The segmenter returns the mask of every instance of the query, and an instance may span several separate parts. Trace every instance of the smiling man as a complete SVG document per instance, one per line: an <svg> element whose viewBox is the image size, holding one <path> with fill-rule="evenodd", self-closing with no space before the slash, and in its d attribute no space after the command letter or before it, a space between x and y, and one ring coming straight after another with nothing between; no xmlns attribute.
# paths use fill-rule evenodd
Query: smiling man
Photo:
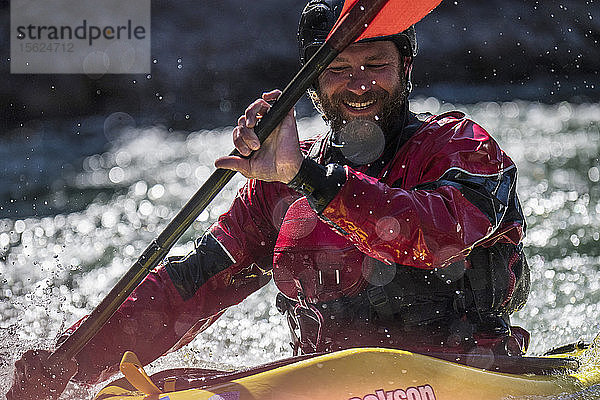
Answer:
<svg viewBox="0 0 600 400"><path fill-rule="evenodd" d="M408 108L412 62L417 52L415 31L412 27L406 31L353 44L329 64L309 93L331 129L327 133L299 143L294 116L290 113L274 134L261 146L252 129L280 92L269 92L249 106L232 134L235 146L245 158L227 156L216 161L217 167L234 169L255 180L250 181L240 203L221 219L232 237L248 239L248 234L231 228L239 223L228 218L243 208L249 209L248 216L265 215L276 221L272 211L279 199L291 199L282 222L276 222L274 233L259 226L256 232L272 253L273 275L280 292L277 305L290 319L296 349L303 352L326 351L358 346L388 346L424 352L469 352L490 351L506 354L521 354L527 346L528 332L510 325L509 315L525 303L529 289L529 271L521 248L524 220L515 190L517 169L486 131L459 112L416 117ZM306 61L326 38L343 2L312 0L304 10L299 29L300 59ZM212 234L229 249L236 247L216 229ZM286 183L286 188L275 184L265 185L262 181Z"/></svg>
<svg viewBox="0 0 600 400"><path fill-rule="evenodd" d="M516 192L516 167L484 129L458 112L418 117L409 111L410 73L417 50L415 29L352 44L327 67L309 93L331 130L300 142L293 110L261 146L253 129L281 92L269 91L249 106L233 131L233 143L244 157L225 156L216 161L217 167L238 170L249 178L229 209L196 243L195 250L183 258L169 258L141 284L91 342L51 380L40 369L47 352L28 353L17 363L14 386L8 400L56 397L77 370L74 380L94 383L116 372L122 352L133 349L144 364L185 344L213 323L227 308L239 302L273 278L280 292L276 306L289 318L295 353L328 352L351 347L374 346L398 348L421 352L523 354L529 341L527 331L510 325L509 315L524 305L529 291L529 272L521 246L525 225ZM304 9L299 28L300 59L304 62L325 39L341 11L342 0L311 0Z"/></svg>
<svg viewBox="0 0 600 400"><path fill-rule="evenodd" d="M344 53L336 58L319 78L318 85L313 97L319 107L330 122L333 131L340 131L344 126L344 121L355 119L366 119L375 121L387 131L392 127L391 123L398 114L406 100L408 79L412 58L406 58L401 56L397 47L392 41L380 41L382 42L358 43L349 47Z"/></svg>

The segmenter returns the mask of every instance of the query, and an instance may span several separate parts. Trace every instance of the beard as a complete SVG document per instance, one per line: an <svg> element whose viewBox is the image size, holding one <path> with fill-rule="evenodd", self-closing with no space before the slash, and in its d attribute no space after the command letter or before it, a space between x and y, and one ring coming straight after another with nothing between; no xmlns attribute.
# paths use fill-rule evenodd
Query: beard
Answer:
<svg viewBox="0 0 600 400"><path fill-rule="evenodd" d="M382 105L378 113L369 118L373 122L380 127L384 134L387 136L393 126L395 121L403 114L403 107L407 98L407 87L405 79L401 79L397 88L391 93L379 88L375 90L371 90L361 95L350 92L336 93L330 97L323 95L319 88L317 87L313 96L313 100L318 110L322 112L323 117L330 126L334 133L340 132L346 124L357 117L347 115L344 111L345 103L357 103L375 101Z"/></svg>

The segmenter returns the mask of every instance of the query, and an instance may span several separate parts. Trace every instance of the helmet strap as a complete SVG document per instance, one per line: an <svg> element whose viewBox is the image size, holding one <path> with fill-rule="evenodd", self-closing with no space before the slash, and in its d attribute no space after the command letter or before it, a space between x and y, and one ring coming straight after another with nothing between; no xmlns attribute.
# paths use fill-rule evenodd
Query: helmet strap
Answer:
<svg viewBox="0 0 600 400"><path fill-rule="evenodd" d="M406 90L405 88L406 95L406 99L408 96L412 91L413 87L411 79L413 63L413 57L402 57L403 64L403 68L404 76L406 80Z"/></svg>

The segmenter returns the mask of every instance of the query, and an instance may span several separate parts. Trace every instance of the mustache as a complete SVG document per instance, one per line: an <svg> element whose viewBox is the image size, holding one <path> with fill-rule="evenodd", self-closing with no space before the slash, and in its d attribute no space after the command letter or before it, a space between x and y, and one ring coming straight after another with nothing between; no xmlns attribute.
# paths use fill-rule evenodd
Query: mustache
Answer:
<svg viewBox="0 0 600 400"><path fill-rule="evenodd" d="M372 90L360 95L350 92L334 94L331 98L331 102L335 104L340 104L346 102L356 103L360 103L374 101L386 101L390 98L389 93L383 90L375 91Z"/></svg>

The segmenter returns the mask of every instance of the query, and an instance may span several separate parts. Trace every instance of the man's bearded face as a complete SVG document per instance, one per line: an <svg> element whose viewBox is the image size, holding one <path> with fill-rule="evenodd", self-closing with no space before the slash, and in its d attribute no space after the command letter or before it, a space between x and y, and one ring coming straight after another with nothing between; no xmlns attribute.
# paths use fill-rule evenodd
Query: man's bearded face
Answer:
<svg viewBox="0 0 600 400"><path fill-rule="evenodd" d="M385 133L403 109L403 105L406 100L406 89L407 85L404 70L403 60L399 55L397 48L391 41L377 41L373 42L353 44L338 56L319 77L316 93L318 97L317 101L334 132L339 132L347 122L359 119L374 121Z"/></svg>

